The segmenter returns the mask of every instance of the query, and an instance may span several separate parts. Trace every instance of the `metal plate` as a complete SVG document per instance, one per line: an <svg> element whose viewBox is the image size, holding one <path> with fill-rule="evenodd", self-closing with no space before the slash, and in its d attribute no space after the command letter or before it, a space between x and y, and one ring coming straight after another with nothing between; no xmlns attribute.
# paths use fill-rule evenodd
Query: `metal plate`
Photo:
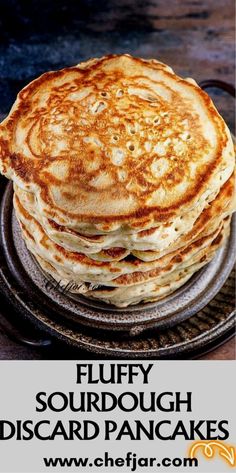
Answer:
<svg viewBox="0 0 236 473"><path fill-rule="evenodd" d="M201 311L189 319L169 329L163 330L152 329L136 337L124 337L111 332L102 332L86 329L82 326L73 327L68 324L61 323L59 315L53 313L47 314L40 308L36 310L38 302L32 302L32 297L26 301L27 293L14 284L10 288L0 277L1 287L17 312L21 324L21 313L27 321L32 322L39 329L43 330L46 335L66 343L68 345L84 351L74 354L73 358L78 357L86 360L86 351L101 357L134 359L138 358L171 359L187 359L202 355L224 342L234 334L235 324L235 305L234 301L235 289L235 275L232 274L216 297ZM41 346L45 345L47 340L42 340L42 330L39 335ZM27 344L35 346L40 346L34 342L30 340ZM67 348L62 346L62 352Z"/></svg>

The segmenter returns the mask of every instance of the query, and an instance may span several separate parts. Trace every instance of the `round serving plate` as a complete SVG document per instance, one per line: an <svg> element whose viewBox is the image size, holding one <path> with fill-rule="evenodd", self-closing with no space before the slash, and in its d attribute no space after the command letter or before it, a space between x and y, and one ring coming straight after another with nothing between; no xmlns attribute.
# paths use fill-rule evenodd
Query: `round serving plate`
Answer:
<svg viewBox="0 0 236 473"><path fill-rule="evenodd" d="M64 320L77 324L81 324L100 329L120 331L135 335L151 328L167 328L181 322L201 310L218 292L223 285L230 273L234 264L234 259L236 239L236 230L235 219L233 219L230 237L222 248L217 253L212 262L198 272L182 287L171 295L155 303L141 304L131 307L120 309L104 304L91 302L83 296L74 297L59 290L57 284L51 280L44 274L27 249L21 235L21 230L14 214L12 203L13 192L11 183L9 183L2 198L1 215L1 233L3 249L11 274L21 287L27 287L27 292L31 294L33 299L38 298L40 305L60 315Z"/></svg>
<svg viewBox="0 0 236 473"><path fill-rule="evenodd" d="M4 329L15 338L30 346L45 348L56 340L62 342L62 353L68 348L76 348L76 352L72 351L72 359L78 356L83 359L90 356L113 358L138 359L150 358L157 359L190 359L198 357L210 351L220 345L233 336L235 329L235 276L233 272L215 297L206 307L190 318L170 328L161 330L152 329L135 336L123 336L121 333L95 330L91 330L84 326L74 326L61 320L54 312L49 313L32 298L30 287L28 301L26 288L19 287L12 275L12 285L6 283L6 278L0 275L0 289L11 304L11 310L6 312L7 322ZM8 322L12 323L12 317L15 312L14 325L16 320L21 327L22 321L27 328L31 327L30 332L23 333L13 325L9 326ZM2 253L0 257L1 267L4 268L4 259ZM37 330L32 332L32 324ZM7 267L2 273L7 274Z"/></svg>

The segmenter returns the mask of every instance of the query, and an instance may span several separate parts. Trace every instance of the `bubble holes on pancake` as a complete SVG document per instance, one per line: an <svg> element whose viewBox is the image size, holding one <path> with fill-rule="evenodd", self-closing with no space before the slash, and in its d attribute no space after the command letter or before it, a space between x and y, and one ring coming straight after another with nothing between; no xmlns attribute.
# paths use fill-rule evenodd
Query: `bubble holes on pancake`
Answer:
<svg viewBox="0 0 236 473"><path fill-rule="evenodd" d="M54 93L47 98L46 103L33 114L29 112L28 123L32 124L28 132L28 143L30 154L35 157L50 156L49 164L42 170L50 175L56 185L63 181L68 181L72 175L79 179L79 184L96 191L113 186L115 182L120 183L127 192L142 195L151 191L164 192L173 186L184 186L183 174L187 180L192 171L188 161L197 159L196 139L192 139L192 134L198 134L198 129L189 131L193 120L193 113L188 116L172 90L164 98L141 77L132 78L132 82L128 79L107 77L95 86L94 81L85 77L81 86L81 79L75 79L69 83L54 88ZM81 173L76 172L79 168Z"/></svg>

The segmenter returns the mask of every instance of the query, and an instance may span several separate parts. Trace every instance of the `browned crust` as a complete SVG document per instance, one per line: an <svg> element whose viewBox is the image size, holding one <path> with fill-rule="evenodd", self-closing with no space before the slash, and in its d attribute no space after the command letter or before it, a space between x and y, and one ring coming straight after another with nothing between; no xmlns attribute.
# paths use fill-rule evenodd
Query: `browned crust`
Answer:
<svg viewBox="0 0 236 473"><path fill-rule="evenodd" d="M206 109L209 118L214 124L217 134L220 138L217 142L214 159L210 164L199 169L192 187L180 198L165 208L158 206L147 206L146 201L151 192L157 189L156 184L149 184L145 191L138 194L138 208L127 213L95 215L95 213L83 212L83 202L81 206L81 212L76 213L68 211L64 212L69 219L76 218L80 221L88 221L92 223L103 223L128 221L133 227L143 225L151 219L161 222L165 222L175 216L175 211L181 207L191 202L196 196L200 194L212 175L219 165L222 158L222 152L227 142L227 137L223 120L219 115L208 95L198 87L174 75L176 82L183 83L186 88L193 89ZM47 214L51 214L52 219L55 215L55 211L61 212L61 208L56 205L50 194L49 189L52 184L60 186L62 183L44 169L51 163L51 158L46 154L38 160L27 160L23 155L10 152L11 144L18 121L31 108L31 98L37 88L41 87L71 72L77 75L80 83L85 85L87 80L87 69L73 67L54 72L45 73L22 90L18 95L19 105L11 114L9 119L4 123L3 127L7 132L8 140L0 138L1 159L5 171L10 163L16 174L26 183L36 183L40 189L41 200L47 205ZM89 191L86 174L82 175L76 160L68 158L70 163L67 180L79 185L83 182L84 189ZM129 164L132 175L140 186L148 184L144 176L145 166L147 166L148 158L138 166L134 167ZM116 186L109 191L109 199L128 197L133 193L116 182ZM167 177L166 187L169 193L173 185L181 180L181 175L184 171L180 164L180 169L170 173ZM110 55L91 65L89 71L95 71L102 64L117 56ZM145 62L145 66L151 69L156 68L163 69L163 65L153 62L149 63ZM200 133L195 148L204 146L204 141ZM64 197L73 203L74 196L64 191ZM165 74L173 79L173 75L164 68ZM138 64L142 64L142 60L138 58L133 59ZM121 79L118 71L117 77L113 77L113 81ZM110 165L109 172L113 175L115 170ZM96 173L91 172L89 178L95 177ZM103 194L105 199L107 195L106 191L100 190ZM101 72L101 82L106 76ZM188 119L194 122L194 118L189 115ZM30 146L29 137L28 135L28 145Z"/></svg>
<svg viewBox="0 0 236 473"><path fill-rule="evenodd" d="M115 280L117 284L126 284L141 282L148 278L148 279L157 277L162 272L163 268L162 266L146 271L133 271L132 274L125 274L118 276L121 272L121 268L115 267L112 263L93 260L84 254L67 250L55 243L51 242L58 253L55 258L59 262L63 262L60 255L64 258L73 261L95 268L103 268L113 273L117 273L117 276ZM165 264L166 272L170 272L176 263L181 264L184 260L186 255L187 255L192 251L200 249L208 239L214 238L213 243L206 245L205 251L208 253L213 245L220 245L221 241L217 237L222 227L222 223L221 223L218 230L207 236L201 236L190 244L180 249L177 254L173 251L173 256L167 254L166 263L164 263L165 257L163 259L163 264ZM26 220L31 221L31 220L37 225L42 236L40 242L43 247L50 250L49 244L50 240L44 233L40 224L31 216L28 213L21 204L16 194L15 197L15 201L20 213ZM132 256L125 259L127 264L127 267L131 265L133 270L140 265L140 260L137 258ZM24 234L25 231L27 237L29 237L36 243L34 237L20 220L20 223ZM228 217L223 220L226 225L230 218Z"/></svg>

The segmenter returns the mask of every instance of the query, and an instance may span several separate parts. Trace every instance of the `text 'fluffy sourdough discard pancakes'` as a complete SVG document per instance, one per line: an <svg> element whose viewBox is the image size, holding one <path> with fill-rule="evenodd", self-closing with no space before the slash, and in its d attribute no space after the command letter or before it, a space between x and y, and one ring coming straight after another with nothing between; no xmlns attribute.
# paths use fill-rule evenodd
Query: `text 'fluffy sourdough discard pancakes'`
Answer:
<svg viewBox="0 0 236 473"><path fill-rule="evenodd" d="M55 280L88 297L121 307L163 298L181 286L198 270L210 261L229 235L231 215L234 209L234 150L229 130L208 96L192 79L183 79L174 74L171 68L156 60L145 60L123 55L103 57L55 72L47 72L21 90L8 116L0 125L0 171L14 182L14 208L27 246L45 272L50 274Z"/></svg>

